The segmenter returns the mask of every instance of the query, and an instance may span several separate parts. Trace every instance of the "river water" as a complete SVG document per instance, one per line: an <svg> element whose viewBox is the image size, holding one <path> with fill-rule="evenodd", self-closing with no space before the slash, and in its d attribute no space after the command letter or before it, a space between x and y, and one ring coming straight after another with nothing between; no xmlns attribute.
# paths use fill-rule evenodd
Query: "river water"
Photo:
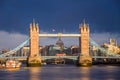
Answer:
<svg viewBox="0 0 120 80"><path fill-rule="evenodd" d="M77 67L74 65L45 65L47 66L37 67L22 67L21 69L15 70L10 71L5 69L0 69L0 80L120 80L120 66L110 66L100 65L89 67Z"/></svg>

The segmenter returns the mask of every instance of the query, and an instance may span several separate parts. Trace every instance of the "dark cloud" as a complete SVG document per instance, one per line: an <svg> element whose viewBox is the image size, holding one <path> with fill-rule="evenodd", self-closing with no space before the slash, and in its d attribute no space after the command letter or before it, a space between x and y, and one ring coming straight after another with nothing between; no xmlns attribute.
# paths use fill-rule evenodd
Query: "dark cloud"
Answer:
<svg viewBox="0 0 120 80"><path fill-rule="evenodd" d="M119 6L120 1L118 0L96 0L92 1L88 0L56 0L28 0L30 1L24 0L1 0L0 5L0 30L4 30L9 32L14 31L19 32L25 34L27 34L29 29L29 25L33 18L35 18L36 22L38 22L41 29L45 31L50 32L50 29L55 28L57 32L59 32L63 31L63 29L68 32L77 32L79 27L78 25L81 23L84 18L85 18L87 23L89 23L90 27L92 32L119 32L120 20L120 4ZM73 29L70 29L71 28Z"/></svg>

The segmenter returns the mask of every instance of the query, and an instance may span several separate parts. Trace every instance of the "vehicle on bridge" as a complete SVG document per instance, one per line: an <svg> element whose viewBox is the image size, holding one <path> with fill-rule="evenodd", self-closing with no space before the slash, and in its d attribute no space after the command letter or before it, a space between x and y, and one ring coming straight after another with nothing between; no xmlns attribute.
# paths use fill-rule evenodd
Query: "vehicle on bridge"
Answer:
<svg viewBox="0 0 120 80"><path fill-rule="evenodd" d="M66 56L66 54L64 53L56 53L58 54L54 55L58 57L54 59L55 64L65 64L65 62L64 58L61 57Z"/></svg>
<svg viewBox="0 0 120 80"><path fill-rule="evenodd" d="M54 56L60 56L58 57L66 56L66 54L64 53L58 53Z"/></svg>

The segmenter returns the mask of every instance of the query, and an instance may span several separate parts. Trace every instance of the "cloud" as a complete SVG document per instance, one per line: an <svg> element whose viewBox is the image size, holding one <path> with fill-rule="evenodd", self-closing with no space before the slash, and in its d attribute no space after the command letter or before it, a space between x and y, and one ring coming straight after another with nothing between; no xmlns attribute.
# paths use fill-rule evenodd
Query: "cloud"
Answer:
<svg viewBox="0 0 120 80"><path fill-rule="evenodd" d="M5 31L0 31L0 50L3 49L12 49L16 47L26 40L28 37L28 35L21 34L17 32L10 33ZM117 43L120 43L120 34L116 33L110 34L112 33L107 33L103 32L105 33L93 33L90 35L93 40L97 42L96 43L100 44L100 45L105 42L109 42L109 39L112 38L116 39ZM38 43L42 46L53 44L57 44L56 43L58 40L58 38L40 38L39 41L40 39L40 43ZM78 45L79 45L79 38L62 38L62 42L63 41L65 46ZM48 33L46 32L45 32L43 33Z"/></svg>
<svg viewBox="0 0 120 80"><path fill-rule="evenodd" d="M91 38L97 43L100 45L104 43L104 42L107 43L108 43L110 38L114 38L117 42L119 45L120 43L120 34L118 33L108 33L105 32L101 33L93 33L91 34Z"/></svg>
<svg viewBox="0 0 120 80"><path fill-rule="evenodd" d="M4 31L0 31L0 49L12 49L16 47L20 44L27 39L27 38L29 36L25 35L19 33L13 32L15 33L11 33Z"/></svg>

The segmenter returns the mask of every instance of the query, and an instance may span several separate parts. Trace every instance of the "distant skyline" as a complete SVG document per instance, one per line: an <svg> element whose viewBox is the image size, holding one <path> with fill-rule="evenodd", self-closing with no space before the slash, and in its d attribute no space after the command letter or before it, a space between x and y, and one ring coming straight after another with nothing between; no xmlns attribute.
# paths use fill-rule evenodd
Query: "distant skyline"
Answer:
<svg viewBox="0 0 120 80"><path fill-rule="evenodd" d="M79 23L80 25L83 21L83 19L85 19L87 24L89 24L91 33L91 37L93 38L100 44L104 41L110 40L109 39L110 37L115 38L120 44L120 33L119 35L120 29L120 0L74 0L1 0L0 3L0 38L1 36L0 45L0 49L5 47L12 48L19 44L19 43L24 41L29 35L29 24L32 23L33 19L35 19L35 22L39 24L40 32L41 33L57 33L61 32L66 33L78 33L79 31ZM54 42L52 38L51 37L50 42ZM40 42L43 44L45 44L45 42ZM71 43L72 42L68 42L67 44ZM47 38L46 41L48 40Z"/></svg>

